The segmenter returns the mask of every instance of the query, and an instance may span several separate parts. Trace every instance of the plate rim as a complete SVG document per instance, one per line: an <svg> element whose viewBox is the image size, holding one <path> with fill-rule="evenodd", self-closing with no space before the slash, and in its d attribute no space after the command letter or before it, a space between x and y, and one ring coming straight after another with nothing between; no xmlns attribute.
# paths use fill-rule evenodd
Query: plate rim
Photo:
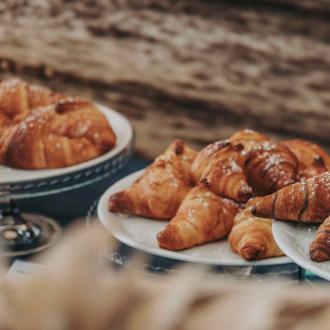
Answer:
<svg viewBox="0 0 330 330"><path fill-rule="evenodd" d="M273 223L272 230L274 238L280 249L300 267L306 270L310 271L320 277L330 282L330 272L326 271L318 266L318 263L310 259L307 263L307 261L301 257L301 253L295 249L291 249L287 246L285 242L283 242L282 235L285 235L285 230L281 227L288 226L292 227L293 226L298 225L298 223L286 221L282 221L277 219L273 219ZM324 261L330 263L330 259L329 261Z"/></svg>
<svg viewBox="0 0 330 330"><path fill-rule="evenodd" d="M121 144L122 145L117 145L112 149L106 153L98 157L72 166L56 169L28 170L11 168L0 164L0 171L3 170L13 171L14 176L16 171L25 172L27 176L32 173L38 173L41 175L34 175L33 178L28 179L16 180L10 177L1 178L0 186L13 186L19 184L26 184L30 182L35 182L49 179L53 179L70 175L74 175L75 173L89 169L99 165L115 157L125 150L134 136L134 131L132 125L126 117L112 108L103 104L95 103L99 111L101 111L105 116L107 120L113 128L110 117L114 117L121 122L121 124L125 130L125 135Z"/></svg>
<svg viewBox="0 0 330 330"><path fill-rule="evenodd" d="M139 177L145 169L143 169L132 173L124 177L111 185L102 195L98 202L97 209L97 216L100 222L105 229L118 240L123 243L138 250L148 253L152 255L160 256L165 258L188 262L211 265L214 266L235 266L239 267L250 266L271 266L282 265L292 263L292 260L285 256L271 258L255 261L247 261L243 259L241 260L225 261L217 260L213 258L205 258L187 255L180 252L170 251L163 249L151 247L145 245L132 239L127 238L126 235L115 229L111 230L108 228L107 221L103 215L104 209L104 205L107 205L108 199L112 191L119 187L123 182L133 180ZM114 213L107 210L107 212L116 214Z"/></svg>

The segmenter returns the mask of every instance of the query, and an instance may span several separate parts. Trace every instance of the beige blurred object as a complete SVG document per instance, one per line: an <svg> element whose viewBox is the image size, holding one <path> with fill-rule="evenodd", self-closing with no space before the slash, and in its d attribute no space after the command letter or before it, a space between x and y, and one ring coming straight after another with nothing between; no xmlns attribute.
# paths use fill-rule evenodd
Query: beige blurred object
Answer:
<svg viewBox="0 0 330 330"><path fill-rule="evenodd" d="M140 271L133 266L118 271L105 264L104 253L109 246L109 236L98 228L91 229L73 228L56 248L38 260L46 266L39 272L31 275L20 281L12 281L2 275L0 282L0 328L8 330L45 330L49 329L64 330L78 329L99 330L113 329L124 330L159 330L218 329L239 330L251 329L255 330L298 329L330 329L330 301L329 288L325 286L313 289L302 285L295 286L278 282L251 283L245 282L240 283L209 274L202 268L188 266L168 276L154 276Z"/></svg>
<svg viewBox="0 0 330 330"><path fill-rule="evenodd" d="M0 59L3 76L11 72L41 81L58 90L94 98L113 106L129 117L137 130L137 150L149 157L157 156L174 138L184 139L197 147L228 136L240 128L256 128L276 136L308 137L327 143L330 137L330 41L329 0L283 0L215 1L184 0L178 1L139 0L23 1L3 0L0 4Z"/></svg>

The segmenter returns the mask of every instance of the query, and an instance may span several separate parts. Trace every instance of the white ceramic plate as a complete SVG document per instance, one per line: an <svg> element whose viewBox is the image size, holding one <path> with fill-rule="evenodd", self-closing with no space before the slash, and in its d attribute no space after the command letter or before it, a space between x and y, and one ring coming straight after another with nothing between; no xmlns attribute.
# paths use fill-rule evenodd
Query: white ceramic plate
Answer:
<svg viewBox="0 0 330 330"><path fill-rule="evenodd" d="M178 260L214 265L231 266L259 266L284 264L292 262L289 258L285 257L272 258L253 262L249 262L244 260L238 255L232 252L226 239L178 252L169 251L159 248L157 242L156 237L157 233L165 227L168 222L166 221L155 220L132 216L127 216L113 213L108 210L108 200L111 195L117 192L127 188L142 174L143 170L134 173L117 182L106 191L101 198L98 205L98 216L101 222L110 233L123 243L135 248L151 254Z"/></svg>
<svg viewBox="0 0 330 330"><path fill-rule="evenodd" d="M325 279L330 281L330 261L318 263L311 260L309 254L309 245L315 237L316 231L318 227L317 225L304 225L297 223L285 221L273 220L273 235L278 245L286 255L301 267L308 270Z"/></svg>
<svg viewBox="0 0 330 330"><path fill-rule="evenodd" d="M115 148L103 155L99 157L83 163L68 167L59 169L35 170L20 170L0 165L1 179L1 185L27 182L37 180L41 180L59 176L66 175L83 170L83 169L96 166L113 157L120 153L129 143L133 137L133 130L130 124L126 118L117 112L105 106L97 104L99 109L106 117L110 123L117 137L117 140Z"/></svg>

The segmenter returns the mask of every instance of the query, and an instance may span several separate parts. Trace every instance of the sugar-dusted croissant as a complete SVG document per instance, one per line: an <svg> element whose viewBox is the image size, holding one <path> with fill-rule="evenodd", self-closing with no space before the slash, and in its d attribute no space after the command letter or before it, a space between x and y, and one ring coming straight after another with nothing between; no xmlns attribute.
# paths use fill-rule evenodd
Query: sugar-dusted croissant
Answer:
<svg viewBox="0 0 330 330"><path fill-rule="evenodd" d="M248 261L261 259L265 258L283 256L282 252L278 247L272 235L272 220L265 218L260 218L256 217L251 214L251 208L248 207L236 215L233 228L229 236L229 243L233 251Z"/></svg>
<svg viewBox="0 0 330 330"><path fill-rule="evenodd" d="M223 197L227 197L239 202L246 202L251 197L252 191L251 187L248 185L244 170L244 158L241 153L244 145L238 144L235 145L227 140L223 140L209 145L201 151L198 154L192 165L192 174L195 182L197 183L202 181L208 184L211 191Z"/></svg>
<svg viewBox="0 0 330 330"><path fill-rule="evenodd" d="M184 198L192 187L192 182L190 172L191 164L197 154L182 141L175 141L170 146L163 154L156 158L153 164L150 165L139 179L129 188L110 197L109 204L109 209L114 212L141 216L158 219L171 219L175 214Z"/></svg>
<svg viewBox="0 0 330 330"><path fill-rule="evenodd" d="M228 235L232 227L234 218L239 209L239 205L228 199L222 198L211 192L204 183L200 183L189 192L183 201L177 213L167 226L156 236L160 247L169 250L181 250L222 238Z"/></svg>
<svg viewBox="0 0 330 330"><path fill-rule="evenodd" d="M10 129L2 142L0 141L2 155L0 157L6 165L17 168L32 169L55 168L63 167L73 165L96 157L110 150L115 145L116 137L104 115L93 106L90 102L73 99L64 99L46 107L39 108L30 113L28 116Z"/></svg>
<svg viewBox="0 0 330 330"><path fill-rule="evenodd" d="M321 174L330 170L330 157L325 150L318 145L307 141L298 139L286 141L282 143L287 146L297 158L299 163L298 178L301 180L305 180L314 176Z"/></svg>
<svg viewBox="0 0 330 330"><path fill-rule="evenodd" d="M312 260L319 262L330 260L330 217L327 217L317 230L315 239L313 241L310 245L309 250L310 256Z"/></svg>
<svg viewBox="0 0 330 330"><path fill-rule="evenodd" d="M259 217L274 218L285 220L307 222L322 222L326 217L330 216L330 173L326 172L318 176L309 179L304 182L300 182L287 186L272 194L262 197L255 198L251 203L253 205L252 212L255 215Z"/></svg>
<svg viewBox="0 0 330 330"><path fill-rule="evenodd" d="M31 113L32 110L38 107L48 105L60 100L64 97L57 93L55 93L46 88L34 85L30 85L19 79L13 78L5 80L0 83L0 126L1 124L1 116L12 122L16 123Z"/></svg>
<svg viewBox="0 0 330 330"><path fill-rule="evenodd" d="M260 143L251 150L246 161L246 168L245 168L249 183L253 188L254 192L258 195L263 195L271 193L285 186L296 182L298 169L298 161L292 152L285 146L279 143L272 141L265 141Z"/></svg>
<svg viewBox="0 0 330 330"><path fill-rule="evenodd" d="M244 147L243 151L242 149L242 154L247 155L257 144L268 140L266 136L255 131L250 129L246 129L239 131L232 135L228 140L234 144L242 144Z"/></svg>

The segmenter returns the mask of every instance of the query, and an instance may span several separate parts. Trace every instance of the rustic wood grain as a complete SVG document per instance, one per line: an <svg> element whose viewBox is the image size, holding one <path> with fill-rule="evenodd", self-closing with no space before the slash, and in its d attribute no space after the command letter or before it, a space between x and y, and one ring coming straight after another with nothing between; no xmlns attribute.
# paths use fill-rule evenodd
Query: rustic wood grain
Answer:
<svg viewBox="0 0 330 330"><path fill-rule="evenodd" d="M6 0L0 4L0 57L2 61L3 76L11 72L38 80L55 88L72 93L86 95L111 105L129 117L137 131L137 147L139 151L151 157L160 152L174 138L184 138L198 147L212 140L226 137L235 130L244 127L257 128L277 136L297 136L308 137L327 144L330 136L330 1L324 0L197 1L118 0L76 1L54 0L49 1L35 0L30 2Z"/></svg>

